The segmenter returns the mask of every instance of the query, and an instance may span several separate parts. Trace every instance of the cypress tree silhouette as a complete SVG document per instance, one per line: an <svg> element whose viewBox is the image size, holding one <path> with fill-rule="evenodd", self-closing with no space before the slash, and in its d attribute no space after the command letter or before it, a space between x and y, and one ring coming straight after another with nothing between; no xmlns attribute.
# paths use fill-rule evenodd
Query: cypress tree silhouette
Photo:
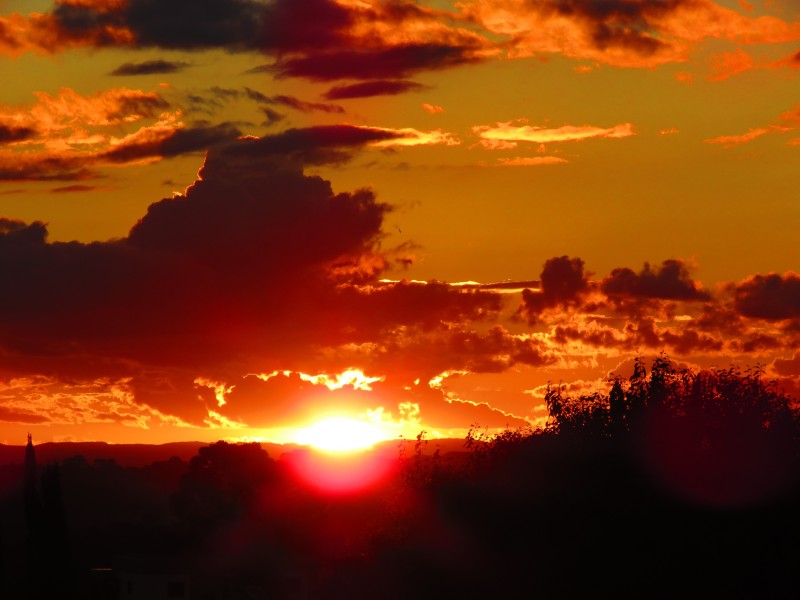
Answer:
<svg viewBox="0 0 800 600"><path fill-rule="evenodd" d="M28 585L27 598L34 600L51 600L57 598L73 598L75 593L74 573L72 567L68 545L65 513L61 490L60 469L57 462L47 466L40 475L31 434L29 434L25 454L24 485L24 496L26 520L28 532L26 564Z"/></svg>
<svg viewBox="0 0 800 600"><path fill-rule="evenodd" d="M31 535L39 528L42 520L43 509L41 500L38 489L38 467L31 434L28 433L25 455L24 482L24 495L26 522Z"/></svg>

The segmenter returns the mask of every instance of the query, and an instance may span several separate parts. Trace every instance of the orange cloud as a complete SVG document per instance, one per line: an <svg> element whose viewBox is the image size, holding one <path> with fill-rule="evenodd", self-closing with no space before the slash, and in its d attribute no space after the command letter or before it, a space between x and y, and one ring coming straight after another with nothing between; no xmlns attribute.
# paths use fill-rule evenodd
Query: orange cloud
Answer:
<svg viewBox="0 0 800 600"><path fill-rule="evenodd" d="M357 81L331 89L331 96L356 97L401 93L421 89L404 78L420 71L445 69L502 57L512 58L551 53L613 66L650 68L667 63L684 62L704 39L724 39L740 44L773 44L800 40L800 22L790 22L771 15L753 16L752 6L742 2L742 13L709 0L673 0L665 3L646 0L607 0L599 3L580 0L467 0L454 12L434 9L409 0L382 2L319 0L274 0L268 3L252 0L220 3L212 17L207 11L187 11L182 3L159 4L142 0L57 0L51 12L0 16L0 52L13 55L28 51L51 53L79 47L128 47L197 50L213 48L273 55L276 61L262 68L276 74L325 81L345 79ZM745 67L740 56L721 58L712 78ZM781 64L796 66L795 56ZM579 73L595 67L578 66Z"/></svg>
<svg viewBox="0 0 800 600"><path fill-rule="evenodd" d="M738 49L734 52L722 53L712 56L712 71L707 77L713 81L721 81L729 78L733 76L755 68L755 63L752 57L740 49Z"/></svg>
<svg viewBox="0 0 800 600"><path fill-rule="evenodd" d="M213 146L233 141L242 134L229 124L189 126L181 120L181 111L169 111L170 105L156 93L124 88L112 89L85 96L65 87L56 94L36 93L37 103L19 106L0 105L0 180L73 180L90 178L95 167L157 161L164 158L205 150ZM334 162L348 159L346 148L370 145L378 147L433 145L456 145L461 142L456 136L440 129L425 131L409 128L386 128L344 125L288 130L267 138L248 138L249 145L262 145L261 151L272 152L268 145L289 153L307 154L302 160ZM273 101L251 90L246 90L258 100ZM282 100L301 101L286 97L277 97Z"/></svg>
<svg viewBox="0 0 800 600"><path fill-rule="evenodd" d="M538 156L536 157L525 157L503 158L498 159L497 166L504 167L515 167L536 166L562 164L568 163L568 160L554 156Z"/></svg>
<svg viewBox="0 0 800 600"><path fill-rule="evenodd" d="M82 95L69 88L64 88L54 95L42 92L35 93L36 103L20 106L0 105L0 179L13 180L42 179L67 180L82 179L90 176L89 169L104 164L116 164L126 161L116 158L122 147L145 140L163 142L186 127L179 119L180 112L168 112L170 105L156 93L124 88L111 89L90 95Z"/></svg>
<svg viewBox="0 0 800 600"><path fill-rule="evenodd" d="M795 128L800 127L800 103L788 111L780 114L778 118L778 124L787 127Z"/></svg>
<svg viewBox="0 0 800 600"><path fill-rule="evenodd" d="M606 2L595 2L543 0L471 0L463 5L464 14L494 33L508 36L508 58L532 56L537 53L558 53L572 58L593 60L599 63L622 67L653 67L670 62L684 62L697 44L705 38L725 39L744 44L787 42L800 39L800 23L790 23L771 16L749 17L708 0L679 0L672 2L653 2L645 0L613 0Z"/></svg>
<svg viewBox="0 0 800 600"><path fill-rule="evenodd" d="M681 48L657 38L654 34L645 30L635 31L627 22L624 11L615 11L611 2L606 13L600 4L571 2L561 5L550 0L536 2L491 0L468 2L464 8L464 13L493 33L507 35L511 39L508 58L532 56L537 53L560 53L572 58L586 59L617 66L653 66L682 59L684 54ZM646 13L653 4L631 4L632 11Z"/></svg>
<svg viewBox="0 0 800 600"><path fill-rule="evenodd" d="M514 147L518 142L526 142L542 144L548 143L574 141L580 141L593 138L623 138L635 135L632 123L623 123L610 128L603 128L592 126L575 126L567 125L557 128L548 128L523 125L512 125L512 122L502 122L491 126L476 126L472 128L473 132L479 135L481 142L485 147L493 149Z"/></svg>
<svg viewBox="0 0 800 600"><path fill-rule="evenodd" d="M93 27L69 30L55 14L33 13L27 16L16 13L0 17L0 53L12 56L17 56L26 52L32 52L40 54L51 54L75 48L87 47L128 46L134 42L134 34L126 27L111 23L98 24ZM100 10L98 6L92 4L91 9L105 14L116 8L110 5ZM77 4L60 2L59 5L80 10L85 7Z"/></svg>
<svg viewBox="0 0 800 600"><path fill-rule="evenodd" d="M752 128L743 134L738 135L722 136L706 140L707 143L724 145L728 147L734 146L750 142L763 136L769 134L791 132L800 129L800 105L796 105L791 109L779 115L773 124L762 127ZM787 145L795 145L795 140L790 140Z"/></svg>
<svg viewBox="0 0 800 600"><path fill-rule="evenodd" d="M397 129L385 128L369 128L378 131L385 132L392 135L389 139L373 142L372 145L378 147L403 146L434 145L444 145L451 146L460 144L460 140L455 135L445 132L440 129L429 131L422 131L411 128L401 128Z"/></svg>
<svg viewBox="0 0 800 600"><path fill-rule="evenodd" d="M81 131L91 127L115 126L139 121L156 116L170 105L157 94L125 88L114 88L98 92L89 96L82 95L70 88L62 88L57 94L53 95L43 92L35 92L36 103L17 107L9 105L0 105L0 123L11 123L33 129L43 137L66 131Z"/></svg>
<svg viewBox="0 0 800 600"><path fill-rule="evenodd" d="M430 114L440 114L445 112L444 108L440 106L427 103L423 103L422 106L423 110L424 110Z"/></svg>
<svg viewBox="0 0 800 600"><path fill-rule="evenodd" d="M36 376L10 379L0 383L0 392L3 396L3 402L0 408L0 421L37 424L78 426L88 424L117 423L129 427L148 429L168 424L175 426L189 426L186 422L136 401L132 392L129 379L118 379L102 378L93 380L64 382L52 377Z"/></svg>
<svg viewBox="0 0 800 600"><path fill-rule="evenodd" d="M721 136L706 140L707 143L714 144L719 144L727 146L733 146L748 143L770 132L770 128L757 128L748 130L746 133L738 135Z"/></svg>
<svg viewBox="0 0 800 600"><path fill-rule="evenodd" d="M768 44L788 42L800 39L800 22L791 23L772 16L749 17L715 3L710 0L688 0L676 3L674 11L664 13L660 18L653 21L657 28L665 34L686 41L697 42L705 38L725 39L745 44Z"/></svg>
<svg viewBox="0 0 800 600"><path fill-rule="evenodd" d="M743 72L756 69L762 70L789 69L800 69L800 53L795 54L772 61L763 60L757 61L739 48L734 52L723 53L712 56L711 72L707 77L713 81L721 81Z"/></svg>

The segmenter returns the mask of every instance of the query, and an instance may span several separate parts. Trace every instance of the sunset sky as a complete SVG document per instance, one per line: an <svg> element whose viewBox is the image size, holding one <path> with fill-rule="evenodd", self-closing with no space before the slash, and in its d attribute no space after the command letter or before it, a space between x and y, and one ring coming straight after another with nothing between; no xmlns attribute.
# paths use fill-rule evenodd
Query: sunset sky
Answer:
<svg viewBox="0 0 800 600"><path fill-rule="evenodd" d="M461 436L472 424L491 429L542 424L546 383L564 383L572 393L605 391L613 375L630 376L634 358L666 355L691 368L760 365L790 393L800 394L800 3L792 0L133 0L0 0L0 276L0 442L84 440L154 443L183 440L294 440L297 430L325 418L354 417L390 436Z"/></svg>

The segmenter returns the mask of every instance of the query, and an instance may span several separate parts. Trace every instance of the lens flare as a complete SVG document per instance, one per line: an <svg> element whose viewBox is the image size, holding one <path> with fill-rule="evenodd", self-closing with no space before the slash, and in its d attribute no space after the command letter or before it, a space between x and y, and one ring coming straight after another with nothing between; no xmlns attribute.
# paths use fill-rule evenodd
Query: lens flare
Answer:
<svg viewBox="0 0 800 600"><path fill-rule="evenodd" d="M296 443L310 447L309 450L297 453L291 461L294 471L301 480L319 490L334 494L358 492L380 481L388 472L391 467L390 461L372 448L375 444L393 437L376 425L353 418L338 416L320 420L298 431L295 437Z"/></svg>
<svg viewBox="0 0 800 600"><path fill-rule="evenodd" d="M331 494L350 494L363 491L381 482L391 469L392 463L388 458L374 451L338 452L334 453L309 450L295 454L290 463L294 472L304 483L320 491Z"/></svg>

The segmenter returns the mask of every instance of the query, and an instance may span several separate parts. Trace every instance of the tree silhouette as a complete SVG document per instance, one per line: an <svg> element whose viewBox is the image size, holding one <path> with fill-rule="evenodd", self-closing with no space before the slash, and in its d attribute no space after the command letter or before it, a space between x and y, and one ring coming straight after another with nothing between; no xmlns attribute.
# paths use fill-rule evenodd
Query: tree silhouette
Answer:
<svg viewBox="0 0 800 600"><path fill-rule="evenodd" d="M625 443L635 459L645 462L652 476L678 493L703 502L738 505L772 496L790 484L800 460L800 418L796 400L780 391L775 381L766 379L762 367L697 370L678 367L663 353L654 359L648 374L644 361L637 357L631 378L615 377L608 393L595 392L576 396L566 395L563 387L549 385L545 397L549 418L546 430L551 434L613 440Z"/></svg>
<svg viewBox="0 0 800 600"><path fill-rule="evenodd" d="M273 480L277 474L274 462L258 443L233 444L223 441L219 441L213 444L199 449L199 453L190 460L188 472L181 478L179 488L172 498L171 503L174 512L183 519L190 528L200 531L210 530L226 522L231 522L244 515L251 509L259 488Z"/></svg>

